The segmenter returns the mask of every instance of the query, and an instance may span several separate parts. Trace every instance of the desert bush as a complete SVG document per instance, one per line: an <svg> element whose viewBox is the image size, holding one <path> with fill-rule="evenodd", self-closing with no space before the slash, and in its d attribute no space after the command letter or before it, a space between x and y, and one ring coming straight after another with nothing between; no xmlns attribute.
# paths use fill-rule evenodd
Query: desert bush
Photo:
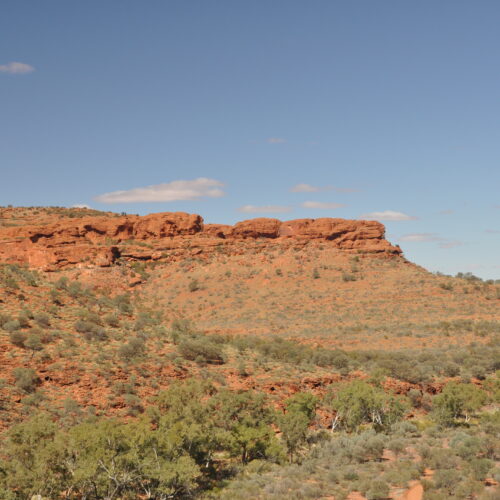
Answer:
<svg viewBox="0 0 500 500"><path fill-rule="evenodd" d="M367 500L377 500L384 499L388 498L389 494L389 485L384 481L379 480L375 480L371 482L370 487L366 493Z"/></svg>
<svg viewBox="0 0 500 500"><path fill-rule="evenodd" d="M146 345L144 339L139 337L135 337L130 339L127 343L121 345L118 350L118 353L120 357L126 360L130 360L144 355L146 349Z"/></svg>
<svg viewBox="0 0 500 500"><path fill-rule="evenodd" d="M9 315L5 313L0 313L0 328L3 328L4 324L5 324L12 320L12 317Z"/></svg>
<svg viewBox="0 0 500 500"><path fill-rule="evenodd" d="M353 274L345 272L343 272L342 275L342 280L345 282L349 282L356 281L357 279L357 277Z"/></svg>
<svg viewBox="0 0 500 500"><path fill-rule="evenodd" d="M95 323L89 321L81 320L82 319L75 321L75 328L77 332L82 333L87 340L106 340L107 336L105 329L101 326Z"/></svg>
<svg viewBox="0 0 500 500"><path fill-rule="evenodd" d="M21 328L28 328L30 325L30 318L27 312L23 311L18 315L17 319L19 323Z"/></svg>
<svg viewBox="0 0 500 500"><path fill-rule="evenodd" d="M188 289L190 292L194 292L199 290L201 288L197 279L194 279L189 282Z"/></svg>
<svg viewBox="0 0 500 500"><path fill-rule="evenodd" d="M15 384L18 388L27 393L33 392L35 390L38 379L36 372L30 368L18 367L13 370L13 374L15 379Z"/></svg>
<svg viewBox="0 0 500 500"><path fill-rule="evenodd" d="M192 337L185 338L180 341L178 345L178 351L184 358L192 361L196 361L199 363L220 364L224 363L224 358L222 346L205 336L190 336Z"/></svg>
<svg viewBox="0 0 500 500"><path fill-rule="evenodd" d="M123 314L133 314L133 307L131 302L131 298L130 294L126 293L127 294L120 294L115 296L112 300L113 305Z"/></svg>
<svg viewBox="0 0 500 500"><path fill-rule="evenodd" d="M189 320L185 319L177 319L172 322L171 327L171 335L174 343L177 343L182 337L190 335L194 333L194 328L192 324Z"/></svg>
<svg viewBox="0 0 500 500"><path fill-rule="evenodd" d="M43 327L41 328L46 328L50 327L50 318L48 314L44 313L39 313L35 315L34 316L34 320L38 326Z"/></svg>
<svg viewBox="0 0 500 500"><path fill-rule="evenodd" d="M17 331L21 328L20 322L17 320L10 320L3 324L3 329L8 332L12 332Z"/></svg>
<svg viewBox="0 0 500 500"><path fill-rule="evenodd" d="M109 313L111 314L107 314L104 318L104 322L105 320L106 324L112 327L116 328L120 326L120 319L118 314L114 313Z"/></svg>
<svg viewBox="0 0 500 500"><path fill-rule="evenodd" d="M494 462L487 458L474 458L469 462L469 466L471 470L474 479L480 481L484 481L490 471L494 467Z"/></svg>
<svg viewBox="0 0 500 500"><path fill-rule="evenodd" d="M30 350L34 353L34 352L39 351L43 349L43 345L41 339L41 338L38 334L34 333L30 333L24 343L24 347Z"/></svg>
<svg viewBox="0 0 500 500"><path fill-rule="evenodd" d="M27 336L24 332L16 331L12 331L9 335L9 339L12 344L18 347L24 347L24 344L27 338Z"/></svg>
<svg viewBox="0 0 500 500"><path fill-rule="evenodd" d="M69 279L65 276L63 276L54 282L54 288L61 291L64 290L66 290L68 285Z"/></svg>

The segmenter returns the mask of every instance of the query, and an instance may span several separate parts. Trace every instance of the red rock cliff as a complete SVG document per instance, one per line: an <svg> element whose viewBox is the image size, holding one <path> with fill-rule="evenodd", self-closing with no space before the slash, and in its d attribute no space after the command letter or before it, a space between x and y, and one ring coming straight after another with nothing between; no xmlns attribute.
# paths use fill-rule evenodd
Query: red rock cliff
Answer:
<svg viewBox="0 0 500 500"><path fill-rule="evenodd" d="M322 240L342 250L397 255L401 253L399 247L392 246L385 238L385 227L377 222L339 219L333 218L301 219L282 222L278 219L260 218L243 221L232 226L212 224L205 225L201 216L179 212L172 213L166 212L141 216L127 216L108 217L97 216L59 221L53 224L39 225L26 225L18 227L0 227L0 261L23 264L47 270L52 270L68 266L89 264L102 266L111 265L118 257L142 260L161 259L166 251L182 248L197 249L195 253L207 252L222 244L229 245L262 238L279 242L295 241L304 243L308 240Z"/></svg>

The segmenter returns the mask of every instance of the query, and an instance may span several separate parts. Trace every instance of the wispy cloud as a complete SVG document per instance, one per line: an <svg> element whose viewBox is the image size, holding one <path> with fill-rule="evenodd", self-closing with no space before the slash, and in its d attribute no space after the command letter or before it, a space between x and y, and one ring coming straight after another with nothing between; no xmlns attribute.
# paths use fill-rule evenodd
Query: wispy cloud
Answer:
<svg viewBox="0 0 500 500"><path fill-rule="evenodd" d="M304 183L299 183L294 186L289 190L292 192L318 192L322 190L322 188L320 187Z"/></svg>
<svg viewBox="0 0 500 500"><path fill-rule="evenodd" d="M270 144L283 144L287 142L287 140L283 138L275 137L271 137L266 139L266 142Z"/></svg>
<svg viewBox="0 0 500 500"><path fill-rule="evenodd" d="M144 187L134 188L129 190L109 192L95 197L95 201L102 203L135 203L158 202L168 202L188 200L197 200L201 198L216 198L224 196L224 192L221 188L225 185L218 180L206 178L198 178L193 180L179 180L161 184Z"/></svg>
<svg viewBox="0 0 500 500"><path fill-rule="evenodd" d="M411 216L401 212L389 210L378 212L373 212L360 215L359 219L371 220L394 221L402 221L417 220L418 218L414 216Z"/></svg>
<svg viewBox="0 0 500 500"><path fill-rule="evenodd" d="M399 241L406 242L432 242L439 241L440 237L435 233L413 233L411 234L407 234L399 238Z"/></svg>
<svg viewBox="0 0 500 500"><path fill-rule="evenodd" d="M11 74L26 74L35 71L34 67L28 64L20 62L10 62L0 66L0 72Z"/></svg>
<svg viewBox="0 0 500 500"><path fill-rule="evenodd" d="M439 243L439 247L444 249L453 248L460 246L462 246L464 243L462 241L456 240L448 240L444 239Z"/></svg>
<svg viewBox="0 0 500 500"><path fill-rule="evenodd" d="M289 206L273 205L259 206L251 205L245 205L237 209L241 212L248 213L284 213L289 212L293 209Z"/></svg>
<svg viewBox="0 0 500 500"><path fill-rule="evenodd" d="M488 229L486 229L485 232L491 234L500 234L500 230Z"/></svg>
<svg viewBox="0 0 500 500"><path fill-rule="evenodd" d="M308 193L326 191L334 191L340 193L348 193L357 192L359 189L350 188L346 188L331 186L315 186L305 183L299 183L294 186L289 190L292 192L304 192Z"/></svg>
<svg viewBox="0 0 500 500"><path fill-rule="evenodd" d="M442 210L438 212L438 214L443 215L449 215L454 214L454 210L448 209L446 210Z"/></svg>
<svg viewBox="0 0 500 500"><path fill-rule="evenodd" d="M399 238L399 242L432 242L437 243L439 247L445 249L452 248L463 245L462 241L445 238L441 236L436 233L412 233L410 234L406 234Z"/></svg>
<svg viewBox="0 0 500 500"><path fill-rule="evenodd" d="M303 208L316 209L335 209L340 208L345 206L344 204L331 202L306 201L301 204Z"/></svg>

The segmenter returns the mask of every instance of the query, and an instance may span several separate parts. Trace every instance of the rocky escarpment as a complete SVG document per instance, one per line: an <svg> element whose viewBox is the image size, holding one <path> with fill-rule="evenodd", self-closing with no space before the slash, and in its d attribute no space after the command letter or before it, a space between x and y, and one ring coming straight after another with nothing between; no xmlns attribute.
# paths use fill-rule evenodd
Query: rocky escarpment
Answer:
<svg viewBox="0 0 500 500"><path fill-rule="evenodd" d="M243 247L256 240L265 240L270 243L303 245L315 241L322 241L340 250L391 255L401 255L399 247L391 245L385 238L385 227L376 221L364 221L329 218L292 220L283 222L273 218L259 218L239 222L233 226L213 224L205 224L201 216L179 212L166 212L141 216L128 215L111 217L105 216L96 216L68 219L48 224L8 227L0 226L0 261L27 265L45 270L55 270L63 267L93 265L110 266L119 258L131 260L160 260L169 258L173 255L197 255L210 252L223 247L229 251L238 249L239 254Z"/></svg>

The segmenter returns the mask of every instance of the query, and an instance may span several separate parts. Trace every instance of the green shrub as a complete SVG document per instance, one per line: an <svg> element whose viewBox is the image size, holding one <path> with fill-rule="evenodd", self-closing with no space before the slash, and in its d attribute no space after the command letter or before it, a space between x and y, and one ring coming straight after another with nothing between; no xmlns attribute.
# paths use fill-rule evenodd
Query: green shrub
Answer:
<svg viewBox="0 0 500 500"><path fill-rule="evenodd" d="M6 330L8 332L13 332L18 330L22 327L21 326L18 320L11 320L5 323L4 322L3 329Z"/></svg>
<svg viewBox="0 0 500 500"><path fill-rule="evenodd" d="M384 499L388 498L390 489L388 484L384 481L379 480L375 480L371 482L370 487L366 493L367 500L375 500Z"/></svg>
<svg viewBox="0 0 500 500"><path fill-rule="evenodd" d="M112 314L109 314L104 317L104 321L110 326L116 328L120 326L120 320L119 315L115 313L110 313Z"/></svg>
<svg viewBox="0 0 500 500"><path fill-rule="evenodd" d="M0 327L3 328L5 324L11 321L12 319L13 318L9 315L4 313L0 313Z"/></svg>
<svg viewBox="0 0 500 500"><path fill-rule="evenodd" d="M9 335L9 339L12 344L18 347L24 347L24 344L27 338L27 336L24 332L16 331L12 331Z"/></svg>
<svg viewBox="0 0 500 500"><path fill-rule="evenodd" d="M485 403L487 398L486 393L474 385L454 382L450 382L444 388L441 394L434 397L432 414L434 419L440 424L447 426L451 425L458 419L463 418L467 423L471 416Z"/></svg>
<svg viewBox="0 0 500 500"><path fill-rule="evenodd" d="M222 346L204 336L197 336L183 339L178 343L178 350L182 357L189 360L196 361L199 363L220 364L224 363L224 358Z"/></svg>
<svg viewBox="0 0 500 500"><path fill-rule="evenodd" d="M118 350L119 356L124 359L129 360L144 355L146 347L144 339L139 337L135 337L130 339L127 343L120 346Z"/></svg>
<svg viewBox="0 0 500 500"><path fill-rule="evenodd" d="M28 337L24 343L24 347L33 351L33 354L35 351L39 351L43 349L43 345L40 336L36 334L32 333L28 336Z"/></svg>
<svg viewBox="0 0 500 500"><path fill-rule="evenodd" d="M30 368L18 367L13 370L13 374L15 379L15 383L18 388L27 393L33 392L35 390L38 379L36 372Z"/></svg>
<svg viewBox="0 0 500 500"><path fill-rule="evenodd" d="M19 323L21 328L28 328L30 325L29 316L26 312L22 312L19 314L17 319Z"/></svg>
<svg viewBox="0 0 500 500"><path fill-rule="evenodd" d="M46 328L50 327L50 317L45 313L39 313L35 315L34 314L34 319L37 324L41 327Z"/></svg>
<svg viewBox="0 0 500 500"><path fill-rule="evenodd" d="M77 332L82 333L87 340L106 340L107 336L105 329L101 326L95 323L89 321L81 320L77 320L75 323L75 328Z"/></svg>

